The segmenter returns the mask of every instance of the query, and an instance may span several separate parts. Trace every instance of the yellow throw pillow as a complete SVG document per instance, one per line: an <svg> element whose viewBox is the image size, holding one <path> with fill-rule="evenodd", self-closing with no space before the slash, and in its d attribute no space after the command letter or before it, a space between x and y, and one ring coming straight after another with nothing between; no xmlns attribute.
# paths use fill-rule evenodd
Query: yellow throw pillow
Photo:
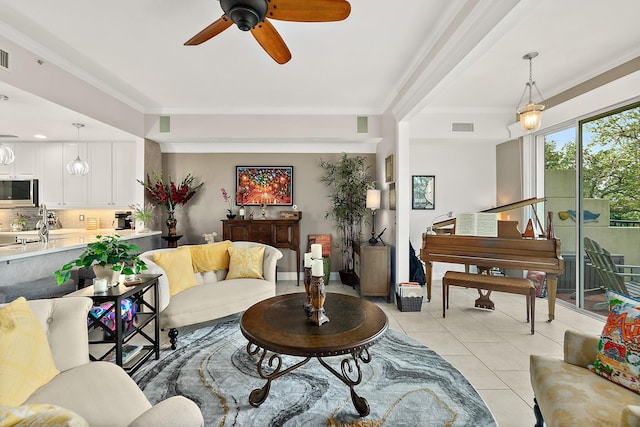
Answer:
<svg viewBox="0 0 640 427"><path fill-rule="evenodd" d="M247 278L263 278L263 259L265 247L262 246L243 248L232 246L228 250L230 255L229 270L226 279Z"/></svg>
<svg viewBox="0 0 640 427"><path fill-rule="evenodd" d="M53 379L60 372L55 366L50 348L43 328L24 297L20 297L6 306L0 309L0 405L19 406L39 388Z"/></svg>
<svg viewBox="0 0 640 427"><path fill-rule="evenodd" d="M65 408L49 404L30 404L32 405L12 406L0 406L0 422L2 427L27 426L47 426L70 427L89 427L88 422L79 415Z"/></svg>
<svg viewBox="0 0 640 427"><path fill-rule="evenodd" d="M173 296L189 288L197 285L192 264L191 252L188 247L183 247L170 251L157 252L153 254L153 261L163 269L167 276L169 283L169 294Z"/></svg>
<svg viewBox="0 0 640 427"><path fill-rule="evenodd" d="M206 272L220 270L228 270L230 258L228 248L233 245L231 241L224 241L222 242L214 243L190 246L192 260L194 272Z"/></svg>

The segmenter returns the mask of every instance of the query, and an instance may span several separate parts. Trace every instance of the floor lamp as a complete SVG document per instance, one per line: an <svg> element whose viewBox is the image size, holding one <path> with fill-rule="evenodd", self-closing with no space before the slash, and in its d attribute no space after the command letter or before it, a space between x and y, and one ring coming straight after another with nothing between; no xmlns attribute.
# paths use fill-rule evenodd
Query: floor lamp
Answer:
<svg viewBox="0 0 640 427"><path fill-rule="evenodd" d="M371 239L369 239L369 243L373 245L377 243L377 239L375 236L375 220L376 210L380 208L380 190L372 189L368 189L366 195L366 208L371 209L372 213L372 224Z"/></svg>

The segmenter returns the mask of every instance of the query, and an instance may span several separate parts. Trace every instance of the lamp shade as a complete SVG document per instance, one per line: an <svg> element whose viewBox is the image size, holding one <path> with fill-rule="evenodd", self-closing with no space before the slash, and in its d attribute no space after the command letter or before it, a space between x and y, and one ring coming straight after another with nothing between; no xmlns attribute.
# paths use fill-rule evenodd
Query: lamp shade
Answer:
<svg viewBox="0 0 640 427"><path fill-rule="evenodd" d="M373 189L369 189L368 191L367 189L366 200L366 208L370 209L375 210L380 208L381 193L380 190Z"/></svg>

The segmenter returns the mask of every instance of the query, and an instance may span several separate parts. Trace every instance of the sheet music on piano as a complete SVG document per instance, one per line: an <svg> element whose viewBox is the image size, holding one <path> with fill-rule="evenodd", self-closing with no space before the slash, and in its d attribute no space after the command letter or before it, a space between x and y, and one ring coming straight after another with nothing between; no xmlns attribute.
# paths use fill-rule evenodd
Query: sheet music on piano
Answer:
<svg viewBox="0 0 640 427"><path fill-rule="evenodd" d="M491 237L498 237L498 219L496 213L461 213L456 217L455 228L455 235L468 236Z"/></svg>

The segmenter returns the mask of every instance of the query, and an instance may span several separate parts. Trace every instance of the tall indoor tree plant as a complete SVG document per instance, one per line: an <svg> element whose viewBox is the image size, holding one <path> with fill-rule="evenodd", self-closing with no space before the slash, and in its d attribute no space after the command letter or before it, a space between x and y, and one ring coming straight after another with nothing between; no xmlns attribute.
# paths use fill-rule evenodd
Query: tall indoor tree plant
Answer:
<svg viewBox="0 0 640 427"><path fill-rule="evenodd" d="M361 240L362 224L366 214L366 193L368 189L374 188L374 179L369 173L369 167L366 163L366 158L362 156L348 157L345 152L334 162L321 160L320 166L326 171L320 180L330 188L330 207L324 218L331 218L336 222L337 236L336 242L342 254L343 264L340 273L342 282L351 285L354 279L353 253L352 242Z"/></svg>

